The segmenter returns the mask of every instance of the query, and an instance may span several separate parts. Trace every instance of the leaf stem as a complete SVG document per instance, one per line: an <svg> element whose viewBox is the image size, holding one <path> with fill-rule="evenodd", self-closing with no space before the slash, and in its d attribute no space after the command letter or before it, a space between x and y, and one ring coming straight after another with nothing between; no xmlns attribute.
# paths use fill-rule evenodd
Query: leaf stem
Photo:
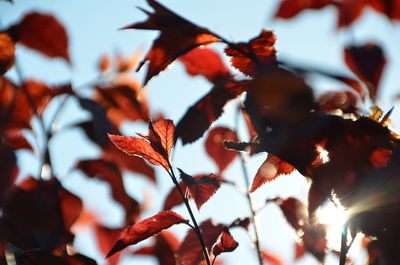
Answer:
<svg viewBox="0 0 400 265"><path fill-rule="evenodd" d="M192 228L196 234L200 243L206 263L208 265L212 265L208 251L207 247L206 246L199 226L198 225L192 210L190 206L189 202L181 188L178 182L171 165L170 161L167 160L170 170L167 170L167 171L171 178L179 193L183 200L191 219L193 223L193 227Z"/></svg>
<svg viewBox="0 0 400 265"><path fill-rule="evenodd" d="M261 252L259 234L259 230L257 222L257 213L254 205L252 196L249 190L250 186L250 180L248 172L244 155L240 152L239 151L239 155L242 172L244 181L245 181L246 191L246 196L249 207L251 213L250 218L251 223L253 224L254 232L254 237L253 242L256 248L258 260L259 265L263 265L263 260ZM239 106L237 113L235 121L235 130L237 133L239 125L240 108Z"/></svg>

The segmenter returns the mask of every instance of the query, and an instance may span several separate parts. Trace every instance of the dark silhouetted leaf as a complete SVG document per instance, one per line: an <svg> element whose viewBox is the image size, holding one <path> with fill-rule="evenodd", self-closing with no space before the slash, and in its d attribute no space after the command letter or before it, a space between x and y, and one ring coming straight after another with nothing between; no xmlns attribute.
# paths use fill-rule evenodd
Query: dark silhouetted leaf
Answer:
<svg viewBox="0 0 400 265"><path fill-rule="evenodd" d="M51 58L58 57L62 57L70 64L70 60L68 52L68 39L67 34L62 24L53 16L49 14L34 12L32 12L25 15L25 17L16 25L9 29L11 35L17 42L37 51Z"/></svg>
<svg viewBox="0 0 400 265"><path fill-rule="evenodd" d="M305 249L309 252L321 262L323 262L327 251L326 226L322 224L317 224L310 226L306 227L304 231L304 235L302 236L303 242Z"/></svg>
<svg viewBox="0 0 400 265"><path fill-rule="evenodd" d="M384 52L381 47L376 44L371 43L361 46L351 46L346 48L344 52L345 57L345 61L348 67L366 84L370 94L370 96L374 101L376 98L382 73L386 64L386 58Z"/></svg>
<svg viewBox="0 0 400 265"><path fill-rule="evenodd" d="M96 261L82 254L78 253L71 256L66 256L62 257L67 261L69 265L97 265Z"/></svg>
<svg viewBox="0 0 400 265"><path fill-rule="evenodd" d="M76 168L81 170L89 177L93 178L97 178L106 182L110 185L112 196L114 200L121 204L125 211L126 216L126 223L136 222L137 218L139 217L140 211L139 203L134 199L128 195L124 187L123 180L121 173L118 167L113 163L109 162L99 159L94 159L90 160L82 160L77 163Z"/></svg>
<svg viewBox="0 0 400 265"><path fill-rule="evenodd" d="M8 70L12 67L14 63L15 45L11 37L6 33L0 33L0 76L1 76Z"/></svg>
<svg viewBox="0 0 400 265"><path fill-rule="evenodd" d="M69 263L61 257L53 255L51 252L44 250L32 250L24 253L21 256L17 256L16 260L18 265L34 265L38 264L43 265L72 265Z"/></svg>
<svg viewBox="0 0 400 265"><path fill-rule="evenodd" d="M226 227L224 227L224 229L221 235L220 240L217 244L214 245L212 252L215 257L219 255L224 252L231 252L235 250L238 246L239 244L235 240L230 233L228 228Z"/></svg>
<svg viewBox="0 0 400 265"><path fill-rule="evenodd" d="M226 54L231 57L231 62L232 66L236 68L246 75L253 77L262 71L264 67L263 66L271 63L275 63L276 59L276 51L273 45L274 45L276 38L272 31L262 30L259 36L252 39L247 43L242 43L236 44L237 48L241 48L241 51L233 47L228 47L224 50ZM243 54L242 50L243 51L248 54Z"/></svg>
<svg viewBox="0 0 400 265"><path fill-rule="evenodd" d="M269 153L267 159L263 163L258 170L254 179L251 187L250 192L254 192L256 190L264 184L273 180L279 176L289 174L293 172L295 168L293 166L286 162Z"/></svg>
<svg viewBox="0 0 400 265"><path fill-rule="evenodd" d="M228 128L219 126L221 127L216 127L209 131L207 138L205 142L205 148L207 153L213 160L216 164L219 170L220 175L236 157L238 153L234 151L226 149L224 143L226 141L235 142L239 141L236 133Z"/></svg>
<svg viewBox="0 0 400 265"><path fill-rule="evenodd" d="M0 206L2 206L7 193L9 189L14 183L18 175L19 171L16 161L16 156L13 150L8 146L0 142L0 161L2 161L1 165L0 190Z"/></svg>
<svg viewBox="0 0 400 265"><path fill-rule="evenodd" d="M188 110L179 122L176 128L176 138L180 138L183 144L185 144L193 142L200 138L211 125L223 112L223 108L228 101L236 98L246 90L247 81L240 81L236 82L231 82L221 85L214 86L212 90L192 106Z"/></svg>
<svg viewBox="0 0 400 265"><path fill-rule="evenodd" d="M189 230L185 238L176 253L176 265L196 265L204 259L202 249L194 230ZM220 224L214 225L209 218L200 224L200 229L207 249L210 253L213 245L214 245L224 229L224 225Z"/></svg>
<svg viewBox="0 0 400 265"><path fill-rule="evenodd" d="M204 48L200 47L192 50L183 56L178 59L183 63L188 74L192 76L203 75L209 82L216 84L216 83L229 81L232 77L229 70L222 60L218 53L213 50L209 48Z"/></svg>
<svg viewBox="0 0 400 265"><path fill-rule="evenodd" d="M120 235L118 239L112 248L106 256L109 257L117 252L118 252L130 245L133 245L146 239L173 225L188 222L183 217L179 215L174 212L168 211L163 211L134 225L127 227Z"/></svg>
<svg viewBox="0 0 400 265"><path fill-rule="evenodd" d="M194 200L199 211L205 202L207 202L216 192L220 188L221 182L221 178L212 174L207 176L198 176L195 178L187 174L178 168L182 180L186 185L189 191L190 195Z"/></svg>
<svg viewBox="0 0 400 265"><path fill-rule="evenodd" d="M199 46L209 44L213 42L220 41L220 39L212 35L208 30L198 27L185 19L177 15L154 0L147 0L148 4L154 9L154 13L141 9L144 12L148 15L148 19L146 21L137 23L124 27L124 29L134 29L155 30L159 30L160 34L153 44L146 56L139 66L138 71L142 66L143 64L149 61L149 65L144 83L144 86L152 77L157 75L176 59L188 52L192 49Z"/></svg>

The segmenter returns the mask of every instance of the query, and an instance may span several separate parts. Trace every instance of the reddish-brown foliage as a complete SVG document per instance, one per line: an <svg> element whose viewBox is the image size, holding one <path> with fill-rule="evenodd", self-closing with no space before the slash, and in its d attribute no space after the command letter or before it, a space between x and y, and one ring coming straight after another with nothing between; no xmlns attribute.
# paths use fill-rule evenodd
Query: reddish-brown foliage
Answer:
<svg viewBox="0 0 400 265"><path fill-rule="evenodd" d="M262 250L261 255L262 255L262 259L268 263L268 264L273 265L281 265L285 264L281 261L281 259L275 255L271 254L271 253L264 250Z"/></svg>
<svg viewBox="0 0 400 265"><path fill-rule="evenodd" d="M12 67L14 63L15 45L10 36L6 33L0 33L0 76L1 76L8 70Z"/></svg>
<svg viewBox="0 0 400 265"><path fill-rule="evenodd" d="M63 25L53 16L49 14L33 12L26 15L19 23L12 27L9 31L11 35L17 42L37 51L51 58L58 57L64 58L69 63L70 59L68 51L68 37Z"/></svg>
<svg viewBox="0 0 400 265"><path fill-rule="evenodd" d="M228 228L226 227L224 227L224 229L221 235L220 240L217 244L215 244L212 250L212 252L215 257L219 255L224 252L231 252L235 250L238 246L239 245L237 241L234 239L230 233Z"/></svg>
<svg viewBox="0 0 400 265"><path fill-rule="evenodd" d="M107 258L130 245L133 245L158 233L161 231L170 227L173 225L188 222L183 217L179 215L174 212L168 211L163 211L134 225L128 227L119 235L118 239L112 248L107 255Z"/></svg>
<svg viewBox="0 0 400 265"><path fill-rule="evenodd" d="M226 149L224 145L225 141L237 142L238 140L236 133L228 128L219 126L220 127L216 127L209 131L205 144L205 148L207 153L213 160L216 164L219 170L220 175L236 157L238 154L234 151Z"/></svg>
<svg viewBox="0 0 400 265"><path fill-rule="evenodd" d="M155 13L151 13L142 9L148 16L147 20L143 22L137 23L124 27L124 29L133 29L156 30L160 30L160 36L154 41L150 50L143 61L139 65L138 70L149 60L149 65L144 83L144 86L153 76L157 75L176 59L194 48L198 46L209 44L213 42L219 41L219 39L213 35L207 30L199 27L195 25L183 18L177 15L154 0L147 0L148 4L154 9Z"/></svg>

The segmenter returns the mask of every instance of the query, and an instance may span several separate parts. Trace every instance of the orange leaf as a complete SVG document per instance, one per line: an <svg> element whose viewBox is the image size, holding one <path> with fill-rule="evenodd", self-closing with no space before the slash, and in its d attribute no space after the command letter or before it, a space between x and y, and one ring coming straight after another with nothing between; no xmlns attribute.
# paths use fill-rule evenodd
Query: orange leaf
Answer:
<svg viewBox="0 0 400 265"><path fill-rule="evenodd" d="M252 39L247 43L243 43L235 44L238 48L256 58L260 63L255 62L254 59L231 47L226 47L225 52L227 55L232 57L231 62L232 66L236 68L246 75L249 76L254 77L255 75L263 70L258 63L266 64L275 63L276 59L276 51L273 46L275 42L276 38L272 31L262 30L259 36Z"/></svg>
<svg viewBox="0 0 400 265"><path fill-rule="evenodd" d="M165 159L169 158L171 154L171 151L174 145L174 139L175 127L172 120L163 119L153 124L149 122L149 140L152 145L159 153L164 155Z"/></svg>
<svg viewBox="0 0 400 265"><path fill-rule="evenodd" d="M58 57L62 57L70 64L70 59L68 53L68 39L67 34L62 24L53 16L49 14L35 12L31 12L26 15L17 25L13 26L10 30L12 37L16 39L18 43L22 44L43 54L51 58Z"/></svg>
<svg viewBox="0 0 400 265"><path fill-rule="evenodd" d="M14 63L15 45L10 36L6 33L0 33L0 76L1 76L8 70L12 67Z"/></svg>
<svg viewBox="0 0 400 265"><path fill-rule="evenodd" d="M124 27L124 29L133 29L156 30L160 31L159 37L154 41L152 46L143 61L139 65L138 70L149 60L149 66L145 78L144 85L154 76L158 75L162 71L177 58L194 48L203 45L209 44L221 40L213 35L207 30L199 27L179 16L154 0L147 0L148 4L154 9L154 13L141 9L144 12L148 15L148 19L146 21L137 23Z"/></svg>
<svg viewBox="0 0 400 265"><path fill-rule="evenodd" d="M250 192L253 192L266 183L273 180L279 176L289 174L294 171L294 167L288 163L269 153L267 159L263 163L258 170L254 179L251 187Z"/></svg>
<svg viewBox="0 0 400 265"><path fill-rule="evenodd" d="M214 161L217 164L220 175L224 171L231 162L235 159L238 154L236 151L226 149L224 143L225 141L233 142L237 142L238 140L236 133L228 128L219 126L221 127L216 127L209 131L208 136L205 142L205 148L207 153Z"/></svg>
<svg viewBox="0 0 400 265"><path fill-rule="evenodd" d="M262 259L268 263L268 264L273 265L283 265L283 263L280 258L272 254L271 253L264 250L262 250L261 253Z"/></svg>
<svg viewBox="0 0 400 265"><path fill-rule="evenodd" d="M117 241L107 255L109 257L127 247L127 246L136 244L160 232L161 231L170 227L173 225L188 222L183 217L174 212L170 211L163 211L134 225L127 227L119 236Z"/></svg>
<svg viewBox="0 0 400 265"><path fill-rule="evenodd" d="M232 77L229 70L222 60L218 53L213 50L208 48L204 48L200 47L192 50L185 55L181 56L179 60L183 63L188 74L192 76L201 75L205 77L209 81L215 84L221 82L225 82L233 78Z"/></svg>

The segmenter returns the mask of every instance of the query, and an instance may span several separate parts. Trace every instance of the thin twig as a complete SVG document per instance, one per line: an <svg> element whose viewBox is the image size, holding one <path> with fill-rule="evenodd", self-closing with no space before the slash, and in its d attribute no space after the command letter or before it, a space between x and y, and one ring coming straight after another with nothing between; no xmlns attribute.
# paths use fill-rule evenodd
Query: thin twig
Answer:
<svg viewBox="0 0 400 265"><path fill-rule="evenodd" d="M167 170L167 171L171 178L179 193L183 200L191 219L193 223L193 229L197 236L201 246L205 260L207 265L213 265L211 264L209 255L208 250L206 246L199 226L198 225L192 210L190 206L189 202L181 188L173 171L171 163L168 160L168 165L170 169L171 170Z"/></svg>
<svg viewBox="0 0 400 265"><path fill-rule="evenodd" d="M244 155L240 152L239 151L239 155L242 172L245 183L246 189L246 196L247 200L250 210L251 214L250 216L250 220L253 225L255 237L254 238L254 243L256 248L259 265L262 265L263 263L261 252L259 236L259 231L257 221L257 214L254 205L253 201L252 196L249 190L250 186L250 180L248 172ZM238 132L239 122L240 112L240 108L238 108L238 109L235 121L235 131Z"/></svg>

